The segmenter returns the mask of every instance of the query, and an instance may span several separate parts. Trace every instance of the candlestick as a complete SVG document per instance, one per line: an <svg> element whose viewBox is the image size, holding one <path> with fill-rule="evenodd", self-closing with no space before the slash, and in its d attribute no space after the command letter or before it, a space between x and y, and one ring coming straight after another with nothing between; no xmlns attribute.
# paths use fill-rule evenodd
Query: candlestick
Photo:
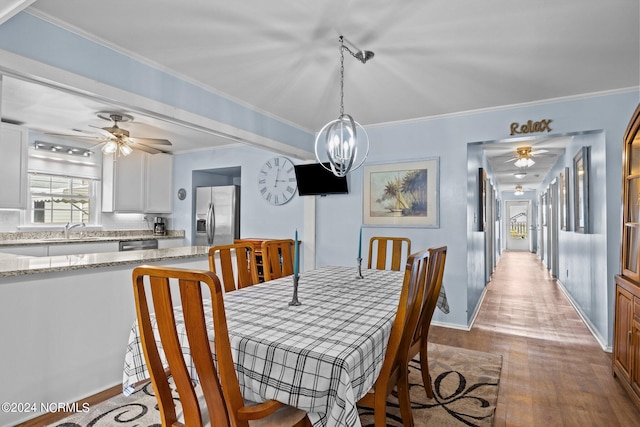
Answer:
<svg viewBox="0 0 640 427"><path fill-rule="evenodd" d="M360 228L359 241L358 254L358 258L361 258L362 242L362 225Z"/></svg>
<svg viewBox="0 0 640 427"><path fill-rule="evenodd" d="M297 228L295 232L294 247L294 276L298 277L299 273L299 250L298 239L298 235Z"/></svg>
<svg viewBox="0 0 640 427"><path fill-rule="evenodd" d="M359 257L357 259L357 272L356 279L363 279L361 268L362 259L363 258Z"/></svg>
<svg viewBox="0 0 640 427"><path fill-rule="evenodd" d="M301 305L301 303L298 299L298 288L299 276L295 275L293 277L293 292L292 301L289 302L289 306L297 306Z"/></svg>

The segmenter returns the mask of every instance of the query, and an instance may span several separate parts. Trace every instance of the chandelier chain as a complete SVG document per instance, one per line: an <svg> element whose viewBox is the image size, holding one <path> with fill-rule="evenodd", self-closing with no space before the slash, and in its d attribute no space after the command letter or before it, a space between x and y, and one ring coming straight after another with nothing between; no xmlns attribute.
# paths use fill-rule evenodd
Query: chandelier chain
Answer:
<svg viewBox="0 0 640 427"><path fill-rule="evenodd" d="M340 54L341 58L340 69L340 78L341 76L340 83L340 117L344 116L344 56L343 52L345 48L343 42L343 38L344 37L340 36Z"/></svg>

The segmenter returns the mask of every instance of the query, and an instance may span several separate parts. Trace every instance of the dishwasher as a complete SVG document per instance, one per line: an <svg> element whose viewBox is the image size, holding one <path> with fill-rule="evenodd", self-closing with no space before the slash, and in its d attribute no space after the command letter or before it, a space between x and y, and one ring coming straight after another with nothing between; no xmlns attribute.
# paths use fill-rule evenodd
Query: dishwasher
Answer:
<svg viewBox="0 0 640 427"><path fill-rule="evenodd" d="M142 240L119 241L119 251L128 251L150 249L158 249L158 239L146 239Z"/></svg>

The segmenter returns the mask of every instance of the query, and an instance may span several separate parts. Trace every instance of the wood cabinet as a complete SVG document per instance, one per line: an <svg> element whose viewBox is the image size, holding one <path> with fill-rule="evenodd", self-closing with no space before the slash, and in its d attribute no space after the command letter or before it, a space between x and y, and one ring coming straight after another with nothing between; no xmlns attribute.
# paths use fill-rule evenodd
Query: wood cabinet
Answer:
<svg viewBox="0 0 640 427"><path fill-rule="evenodd" d="M27 187L28 183L27 176L27 153L28 149L27 130L20 127L2 123L0 126L0 153L2 153L2 166L0 172L0 208L17 208L22 209L26 208L28 192Z"/></svg>
<svg viewBox="0 0 640 427"><path fill-rule="evenodd" d="M127 156L103 155L103 195L102 212L162 213L171 213L172 173L172 155L163 153L151 154L136 150Z"/></svg>
<svg viewBox="0 0 640 427"><path fill-rule="evenodd" d="M640 408L640 104L634 113L625 133L624 140L623 163L623 217L621 257L622 272L616 276L615 311L613 362L613 373L621 382L636 405Z"/></svg>

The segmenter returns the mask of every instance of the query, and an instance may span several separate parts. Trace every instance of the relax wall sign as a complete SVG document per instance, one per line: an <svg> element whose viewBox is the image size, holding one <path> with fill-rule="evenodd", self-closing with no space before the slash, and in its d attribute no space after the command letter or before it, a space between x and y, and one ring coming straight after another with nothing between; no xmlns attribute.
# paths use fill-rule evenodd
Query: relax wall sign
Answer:
<svg viewBox="0 0 640 427"><path fill-rule="evenodd" d="M525 134L541 132L551 132L550 123L554 120L550 119L544 119L542 120L533 122L532 120L528 120L525 124L521 124L517 122L512 122L510 126L511 135L521 134Z"/></svg>

